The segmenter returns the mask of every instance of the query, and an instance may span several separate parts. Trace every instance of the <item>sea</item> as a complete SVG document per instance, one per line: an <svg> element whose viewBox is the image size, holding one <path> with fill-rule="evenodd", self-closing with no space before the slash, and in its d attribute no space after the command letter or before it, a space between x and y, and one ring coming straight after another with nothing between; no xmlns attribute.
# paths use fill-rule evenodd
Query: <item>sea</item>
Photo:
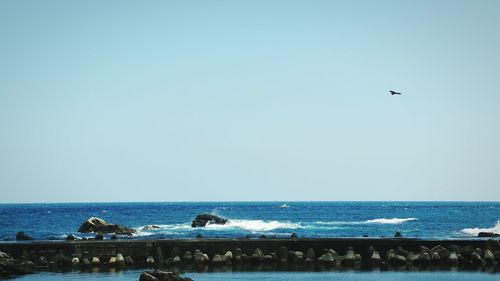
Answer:
<svg viewBox="0 0 500 281"><path fill-rule="evenodd" d="M120 224L133 228L137 231L130 239L155 239L194 238L198 235L208 238L271 237L282 238L289 237L293 232L299 237L391 237L398 231L403 237L451 239L455 238L474 237L480 232L492 232L500 234L500 202L151 202L143 203L74 203L32 204L0 204L0 239L6 241L15 240L16 232L21 231L37 240L64 240L69 234L79 238L96 236L93 234L85 234L76 232L80 225L92 216L97 216L109 223ZM211 213L229 219L226 225L208 225L202 228L191 228L191 221L200 213ZM152 224L159 228L151 229Z"/></svg>
<svg viewBox="0 0 500 281"><path fill-rule="evenodd" d="M79 238L96 236L93 234L85 234L76 232L80 225L90 217L96 216L110 223L119 224L136 229L136 233L126 239L192 239L199 235L208 238L270 237L283 238L290 237L293 232L299 237L393 237L396 232L400 232L403 237L447 239L474 237L480 232L492 232L500 234L500 202L151 202L137 203L74 203L34 204L0 204L0 239L14 243L16 232L21 231L37 240L64 240L69 234ZM311 280L324 281L328 280L351 281L396 280L433 281L500 280L499 274L475 271L400 272L388 271L281 272L236 272L186 272L184 276L192 278L197 281L210 280L224 281L237 280ZM54 281L75 280L113 280L120 281L137 280L142 270L125 270L104 272L65 272L61 273L45 272L20 277L15 280L31 281L50 280ZM202 228L191 228L191 221L200 213L211 213L229 219L226 225L208 225ZM158 228L151 229L152 224Z"/></svg>

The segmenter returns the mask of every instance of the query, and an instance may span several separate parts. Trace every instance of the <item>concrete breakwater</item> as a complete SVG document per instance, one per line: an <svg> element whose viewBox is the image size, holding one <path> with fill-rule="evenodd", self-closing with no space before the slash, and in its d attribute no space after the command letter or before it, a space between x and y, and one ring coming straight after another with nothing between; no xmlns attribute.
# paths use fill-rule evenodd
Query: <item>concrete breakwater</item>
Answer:
<svg viewBox="0 0 500 281"><path fill-rule="evenodd" d="M339 267L385 268L410 266L414 269L431 267L448 268L455 267L462 268L493 268L495 272L500 262L500 240L487 240L476 239L446 240L397 238L302 238L298 239L228 239L144 240L37 241L21 242L0 242L0 251L11 254L14 258L34 264L38 270L46 270L66 268L105 267L154 267L158 268L171 267L217 267L238 266L245 270L266 266L272 269L287 269L314 270Z"/></svg>

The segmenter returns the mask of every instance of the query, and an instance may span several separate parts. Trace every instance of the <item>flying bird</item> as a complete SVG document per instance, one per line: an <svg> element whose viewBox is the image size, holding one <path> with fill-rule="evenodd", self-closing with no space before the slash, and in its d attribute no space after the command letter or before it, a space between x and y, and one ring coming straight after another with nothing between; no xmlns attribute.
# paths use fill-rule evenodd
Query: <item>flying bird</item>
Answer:
<svg viewBox="0 0 500 281"><path fill-rule="evenodd" d="M390 94L393 95L401 95L401 93L390 90Z"/></svg>

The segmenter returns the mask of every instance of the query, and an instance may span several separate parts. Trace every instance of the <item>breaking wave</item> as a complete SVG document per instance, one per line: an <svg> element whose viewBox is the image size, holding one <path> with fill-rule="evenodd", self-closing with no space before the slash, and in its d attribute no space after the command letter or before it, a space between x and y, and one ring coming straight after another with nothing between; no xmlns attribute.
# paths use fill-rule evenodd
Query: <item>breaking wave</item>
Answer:
<svg viewBox="0 0 500 281"><path fill-rule="evenodd" d="M497 221L495 226L494 226L490 228L466 228L461 230L462 233L464 233L469 236L476 236L481 232L490 232L495 233L500 235L500 221Z"/></svg>
<svg viewBox="0 0 500 281"><path fill-rule="evenodd" d="M206 228L220 229L227 228L238 228L250 231L269 231L277 229L295 229L302 228L301 224L297 223L287 222L274 221L252 220L229 220L225 225L207 224Z"/></svg>
<svg viewBox="0 0 500 281"><path fill-rule="evenodd" d="M148 236L160 234L177 234L180 232L205 231L220 231L238 229L254 232L266 232L278 229L293 229L304 228L300 223L274 221L254 220L229 220L226 224L222 225L214 224L208 224L202 228L195 228L191 227L191 223L164 225L153 225L156 227L151 229L151 225L148 225L135 228L136 232L133 236Z"/></svg>
<svg viewBox="0 0 500 281"><path fill-rule="evenodd" d="M394 218L390 219L384 218L379 218L381 219L377 219L367 220L366 223L370 223L389 224L399 224L411 221L414 221L418 219L416 218Z"/></svg>
<svg viewBox="0 0 500 281"><path fill-rule="evenodd" d="M328 222L322 221L316 221L315 224L322 225L334 225L332 226L339 225L351 225L372 224L399 224L411 221L414 221L418 219L416 218L394 218L390 219L386 218L377 218L379 219L375 219L363 221L332 221Z"/></svg>

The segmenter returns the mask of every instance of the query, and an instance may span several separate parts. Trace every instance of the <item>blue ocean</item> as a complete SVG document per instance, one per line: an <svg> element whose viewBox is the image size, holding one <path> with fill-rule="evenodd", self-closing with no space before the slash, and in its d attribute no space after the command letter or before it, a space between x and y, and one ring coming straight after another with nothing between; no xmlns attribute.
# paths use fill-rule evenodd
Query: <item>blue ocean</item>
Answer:
<svg viewBox="0 0 500 281"><path fill-rule="evenodd" d="M0 240L14 240L17 231L23 231L37 240L63 239L70 234L80 237L91 237L95 234L82 234L77 232L80 225L91 216L97 216L109 223L121 224L138 230L131 239L149 239L194 238L199 234L208 238L222 237L235 238L249 236L288 237L294 232L300 237L392 237L396 231L400 231L403 237L430 238L454 238L473 237L482 231L500 233L500 202L195 202L165 202L161 203L81 203L47 204L0 204ZM213 213L229 220L226 225L209 225L203 228L191 228L191 222L199 213ZM149 224L160 227L153 230L148 229Z"/></svg>

